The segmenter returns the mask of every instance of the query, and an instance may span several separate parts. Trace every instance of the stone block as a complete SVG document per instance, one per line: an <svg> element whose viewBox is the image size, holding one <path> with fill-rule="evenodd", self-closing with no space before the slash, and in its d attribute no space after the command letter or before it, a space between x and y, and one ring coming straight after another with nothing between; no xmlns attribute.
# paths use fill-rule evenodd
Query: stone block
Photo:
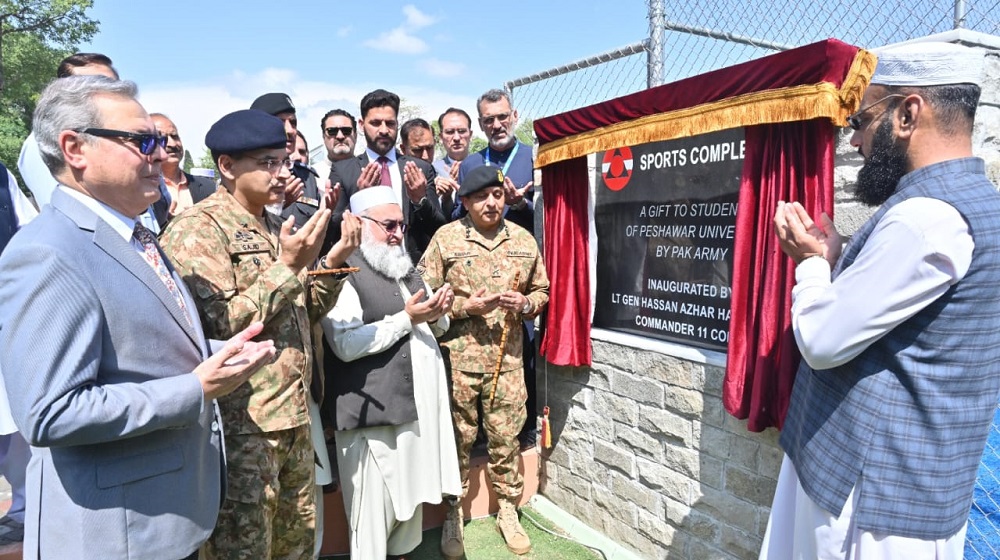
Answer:
<svg viewBox="0 0 1000 560"><path fill-rule="evenodd" d="M760 461L758 469L758 473L766 477L777 480L784 454L780 448L774 447L767 445L760 445Z"/></svg>
<svg viewBox="0 0 1000 560"><path fill-rule="evenodd" d="M662 497L662 503L664 510L664 516L667 522L676 527L681 527L689 514L692 508L686 504L667 497Z"/></svg>
<svg viewBox="0 0 1000 560"><path fill-rule="evenodd" d="M562 471L559 475L559 486L569 492L586 501L591 500L591 490L592 482L590 479L584 478L570 472Z"/></svg>
<svg viewBox="0 0 1000 560"><path fill-rule="evenodd" d="M691 534L695 539L703 542L714 543L718 542L720 530L718 522L709 516L702 513L695 508L690 511L688 516L683 521L681 527L683 531Z"/></svg>
<svg viewBox="0 0 1000 560"><path fill-rule="evenodd" d="M704 393L718 397L721 399L722 395L722 391L725 374L725 368L714 366L706 366L704 368L704 383L702 389Z"/></svg>
<svg viewBox="0 0 1000 560"><path fill-rule="evenodd" d="M566 425L587 435L592 438L601 439L605 441L613 441L614 437L614 423L613 419L579 407L574 407L568 411Z"/></svg>
<svg viewBox="0 0 1000 560"><path fill-rule="evenodd" d="M730 493L713 488L703 486L698 489L700 496L691 507L708 517L714 519L719 523L731 525L750 533L756 530L759 507L737 497Z"/></svg>
<svg viewBox="0 0 1000 560"><path fill-rule="evenodd" d="M735 435L730 438L728 463L739 466L755 472L759 469L759 454L760 444L752 439Z"/></svg>
<svg viewBox="0 0 1000 560"><path fill-rule="evenodd" d="M653 540L662 543L676 530L669 525L661 518L649 512L640 509L637 513L638 517L638 530Z"/></svg>
<svg viewBox="0 0 1000 560"><path fill-rule="evenodd" d="M615 446L598 440L594 442L594 459L599 462L621 472L632 479L635 475L635 464L636 460L633 454L622 450Z"/></svg>
<svg viewBox="0 0 1000 560"><path fill-rule="evenodd" d="M733 438L732 434L718 428L702 424L700 441L697 442L697 446L703 453L723 460L728 459L730 442Z"/></svg>
<svg viewBox="0 0 1000 560"><path fill-rule="evenodd" d="M697 482L700 478L700 470L699 453L695 450L690 449L673 444L667 443L664 448L662 464L667 467Z"/></svg>
<svg viewBox="0 0 1000 560"><path fill-rule="evenodd" d="M662 407L664 403L664 388L661 383L624 372L612 372L611 379L611 389L613 393L637 402Z"/></svg>
<svg viewBox="0 0 1000 560"><path fill-rule="evenodd" d="M662 506L659 494L629 478L617 473L612 473L610 479L611 483L610 488L613 494L623 501L635 504L639 511L644 511L651 515L662 517Z"/></svg>
<svg viewBox="0 0 1000 560"><path fill-rule="evenodd" d="M602 509L612 518L620 522L628 524L633 527L637 524L637 509L636 505L630 502L620 499L611 489L595 485L592 489L592 497L591 501L593 505Z"/></svg>
<svg viewBox="0 0 1000 560"><path fill-rule="evenodd" d="M656 552L659 548L660 544L654 541L643 533L636 530L636 522L624 523L614 518L606 518L604 524L604 531L605 535L634 552L643 558L651 558L655 556Z"/></svg>
<svg viewBox="0 0 1000 560"><path fill-rule="evenodd" d="M592 360L594 364L611 364L630 372L635 372L634 361L635 349L629 347L597 340L592 340Z"/></svg>
<svg viewBox="0 0 1000 560"><path fill-rule="evenodd" d="M772 504L776 484L776 480L727 464L725 472L725 489L735 496L758 506L768 507Z"/></svg>
<svg viewBox="0 0 1000 560"><path fill-rule="evenodd" d="M699 472L700 474L698 479L702 486L708 486L716 489L720 489L724 488L724 464L722 460L714 458L704 453L698 454L699 466Z"/></svg>
<svg viewBox="0 0 1000 560"><path fill-rule="evenodd" d="M692 541L689 546L686 558L692 560L734 560L733 556L707 543L699 541Z"/></svg>
<svg viewBox="0 0 1000 560"><path fill-rule="evenodd" d="M662 465L642 459L636 459L636 466L638 470L638 478L639 482L659 492L665 497L686 504L690 504L692 497L692 485L697 484L693 480Z"/></svg>
<svg viewBox="0 0 1000 560"><path fill-rule="evenodd" d="M593 412L604 418L608 418L616 422L630 426L636 426L639 418L639 406L633 399L609 392L600 392L596 397L593 408Z"/></svg>
<svg viewBox="0 0 1000 560"><path fill-rule="evenodd" d="M693 444L692 420L671 411L650 406L640 405L639 410L638 427L653 437L664 439L669 442L677 442L689 447Z"/></svg>
<svg viewBox="0 0 1000 560"><path fill-rule="evenodd" d="M671 387L662 395L664 406L668 409L676 412L682 415L693 418L700 418L704 409L703 400L703 394L698 391L676 387Z"/></svg>
<svg viewBox="0 0 1000 560"><path fill-rule="evenodd" d="M663 446L660 441L635 428L621 424L617 424L616 429L617 438L616 442L621 448L629 450L638 457L643 457L655 461L659 461L663 459Z"/></svg>
<svg viewBox="0 0 1000 560"><path fill-rule="evenodd" d="M714 426L722 426L726 417L728 415L720 398L706 393L703 397L703 408L700 420L704 423Z"/></svg>
<svg viewBox="0 0 1000 560"><path fill-rule="evenodd" d="M738 560L756 560L759 555L759 550L762 542L762 538L755 535L751 535L729 526L723 526L721 529L720 540L720 547Z"/></svg>
<svg viewBox="0 0 1000 560"><path fill-rule="evenodd" d="M652 379L674 386L695 390L700 390L699 384L701 365L650 351L636 351L634 360L635 366L634 372L638 375Z"/></svg>

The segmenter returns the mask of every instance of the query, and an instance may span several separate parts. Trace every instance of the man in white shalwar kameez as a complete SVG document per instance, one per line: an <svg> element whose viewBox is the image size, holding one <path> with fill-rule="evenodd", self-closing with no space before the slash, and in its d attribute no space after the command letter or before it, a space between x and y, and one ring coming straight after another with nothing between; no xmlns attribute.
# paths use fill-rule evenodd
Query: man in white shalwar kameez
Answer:
<svg viewBox="0 0 1000 560"><path fill-rule="evenodd" d="M422 503L440 503L443 495L460 495L461 488L444 364L435 336L445 333L449 325L447 313L455 296L447 284L433 294L415 271L402 244L406 226L397 200L390 187L370 187L351 196L351 211L364 219L362 247L347 263L360 268L345 285L336 305L321 322L328 342L341 364L328 373L328 393L335 403L336 439L340 477L350 532L351 559L381 559L408 554L422 542Z"/></svg>

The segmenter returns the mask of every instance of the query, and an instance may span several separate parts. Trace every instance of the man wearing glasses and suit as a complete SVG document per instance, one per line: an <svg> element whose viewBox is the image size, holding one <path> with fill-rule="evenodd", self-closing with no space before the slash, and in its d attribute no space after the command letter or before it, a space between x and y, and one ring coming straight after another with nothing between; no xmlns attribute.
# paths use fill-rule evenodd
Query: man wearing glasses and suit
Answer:
<svg viewBox="0 0 1000 560"><path fill-rule="evenodd" d="M414 263L418 262L436 230L446 222L434 185L435 173L433 167L426 162L402 154L397 151L399 97L393 93L380 89L366 94L361 100L361 122L367 145L365 152L357 157L335 162L330 173L330 185L340 183L341 193L334 215L334 223L348 206L350 197L359 190L372 186L380 185L392 187L403 210L404 218L408 228L404 238L404 247Z"/></svg>
<svg viewBox="0 0 1000 560"><path fill-rule="evenodd" d="M11 240L0 259L0 361L15 423L34 451L28 467L24 559L51 558L193 559L215 526L224 484L220 425L213 399L231 393L275 353L271 342L248 342L261 332L261 323L248 324L212 357L192 297L158 247L154 235L136 220L158 197L164 142L138 100L134 83L97 76L57 79L44 90L33 116L34 131L43 161L59 184L47 206Z"/></svg>

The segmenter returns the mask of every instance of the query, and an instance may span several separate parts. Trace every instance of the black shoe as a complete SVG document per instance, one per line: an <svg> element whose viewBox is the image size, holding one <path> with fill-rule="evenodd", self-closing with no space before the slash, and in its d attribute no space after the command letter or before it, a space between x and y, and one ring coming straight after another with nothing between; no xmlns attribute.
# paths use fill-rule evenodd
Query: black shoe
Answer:
<svg viewBox="0 0 1000 560"><path fill-rule="evenodd" d="M521 450L526 450L536 446L538 433L536 429L532 428L533 429L524 430L518 437Z"/></svg>

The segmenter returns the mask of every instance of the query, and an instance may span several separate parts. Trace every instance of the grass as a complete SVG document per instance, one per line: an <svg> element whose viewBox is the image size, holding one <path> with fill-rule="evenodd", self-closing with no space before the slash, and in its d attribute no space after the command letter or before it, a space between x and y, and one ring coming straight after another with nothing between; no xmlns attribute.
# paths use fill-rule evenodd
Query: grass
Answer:
<svg viewBox="0 0 1000 560"><path fill-rule="evenodd" d="M530 516L546 528L560 534L565 534L548 520L544 518L534 509L524 506L521 510L521 521L532 543L532 550L526 555L518 556L508 551L502 537L497 530L494 516L467 522L465 526L465 538L466 560L508 560L517 558L528 560L600 560L601 555L577 543L548 534L535 526L526 516ZM440 547L441 528L424 531L421 545L406 557L412 560L441 560Z"/></svg>

